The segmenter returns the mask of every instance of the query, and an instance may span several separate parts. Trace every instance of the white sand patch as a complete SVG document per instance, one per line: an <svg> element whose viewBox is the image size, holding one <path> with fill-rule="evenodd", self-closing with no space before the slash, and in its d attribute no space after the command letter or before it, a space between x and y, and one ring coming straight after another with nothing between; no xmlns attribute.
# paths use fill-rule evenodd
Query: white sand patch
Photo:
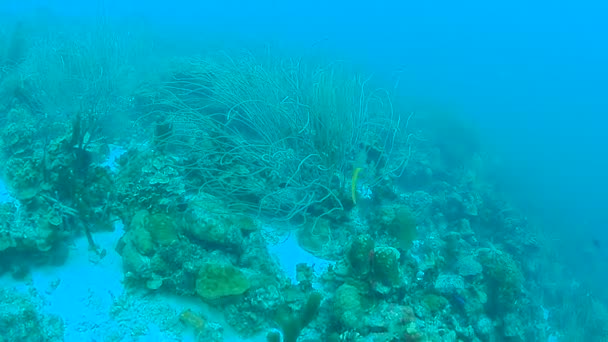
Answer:
<svg viewBox="0 0 608 342"><path fill-rule="evenodd" d="M6 275L0 278L0 287L14 287L21 292L35 297L34 302L40 302L39 312L58 315L65 321L65 342L101 341L118 342L177 341L194 341L194 333L179 321L179 314L187 309L203 313L208 321L220 323L224 328L225 341L235 342L242 341L264 341L263 337L246 340L239 337L224 321L220 313L206 305L196 298L182 298L168 295L126 292L122 282L123 276L121 256L113 249L122 232L122 227L118 226L115 232L94 234L95 242L107 251L107 255L95 264L88 259L95 254L89 251L87 240L83 238L77 240L65 264L58 267L40 267L32 270L29 280L17 281Z"/></svg>

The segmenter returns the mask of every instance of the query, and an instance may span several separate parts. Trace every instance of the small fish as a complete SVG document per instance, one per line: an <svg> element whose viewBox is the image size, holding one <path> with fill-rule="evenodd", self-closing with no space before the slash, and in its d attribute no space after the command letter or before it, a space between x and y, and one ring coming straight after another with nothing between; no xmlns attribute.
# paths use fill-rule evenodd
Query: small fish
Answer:
<svg viewBox="0 0 608 342"><path fill-rule="evenodd" d="M363 168L355 168L353 174L351 184L351 197L354 204L356 205L357 201L356 194L356 187L359 174L362 169Z"/></svg>
<svg viewBox="0 0 608 342"><path fill-rule="evenodd" d="M460 306L464 306L466 304L466 300L462 295L455 293L452 297L455 302Z"/></svg>

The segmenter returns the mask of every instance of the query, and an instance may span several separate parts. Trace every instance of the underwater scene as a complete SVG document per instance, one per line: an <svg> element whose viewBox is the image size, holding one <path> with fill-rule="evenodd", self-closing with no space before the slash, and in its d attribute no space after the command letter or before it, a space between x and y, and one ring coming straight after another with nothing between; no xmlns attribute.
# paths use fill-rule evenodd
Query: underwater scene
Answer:
<svg viewBox="0 0 608 342"><path fill-rule="evenodd" d="M234 342L439 342L608 341L608 261L606 224L608 78L605 3L581 8L512 3L408 3L229 1L210 4L187 2L96 1L5 1L0 4L0 342L145 342L149 341Z"/></svg>

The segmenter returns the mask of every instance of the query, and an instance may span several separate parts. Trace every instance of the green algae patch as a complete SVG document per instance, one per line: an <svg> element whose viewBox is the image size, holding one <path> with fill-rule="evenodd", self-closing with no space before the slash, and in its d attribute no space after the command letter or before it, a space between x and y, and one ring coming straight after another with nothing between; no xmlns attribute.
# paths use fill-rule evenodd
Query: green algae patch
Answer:
<svg viewBox="0 0 608 342"><path fill-rule="evenodd" d="M200 269L196 282L196 293L205 300L214 300L230 296L240 295L246 292L251 286L247 276L239 269L229 264L213 263L204 263Z"/></svg>

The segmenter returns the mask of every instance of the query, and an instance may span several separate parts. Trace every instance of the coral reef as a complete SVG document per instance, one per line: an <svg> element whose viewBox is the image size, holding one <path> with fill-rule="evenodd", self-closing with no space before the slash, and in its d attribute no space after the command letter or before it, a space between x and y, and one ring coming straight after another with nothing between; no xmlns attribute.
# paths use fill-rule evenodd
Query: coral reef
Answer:
<svg viewBox="0 0 608 342"><path fill-rule="evenodd" d="M41 314L29 297L12 289L0 289L0 330L2 333L0 340L5 341L21 341L30 342L41 341L58 342L64 340L63 322L61 318L57 316Z"/></svg>
<svg viewBox="0 0 608 342"><path fill-rule="evenodd" d="M480 172L484 162L477 141L457 122L434 126L403 109L387 90L374 88L367 78L336 62L320 68L313 61L285 59L260 59L248 54L218 54L174 60L153 80L127 89L117 97L103 87L83 96L79 103L51 101L40 85L27 82L16 88L22 96L1 100L0 144L2 176L13 199L0 204L0 273L10 272L14 278L27 278L28 268L44 264L60 267L74 238L86 237L95 262L107 253L94 242L98 231L113 231L115 221L124 222L124 232L117 242L127 288L153 296L162 294L187 298L224 316L222 321L192 308L170 316L193 332L197 341L223 341L223 327L229 325L243 337L264 336L270 341L545 341L550 333L541 296L545 286L536 275L542 246L525 216L513 208ZM50 341L61 340L60 319L36 313L35 306L21 296L1 290L0 330L13 340ZM289 278L269 248L293 237L301 249L327 261L328 267L320 271L310 262L297 263L295 280ZM92 66L88 73L62 69L61 57L50 52L49 63L87 85L93 75L108 75ZM131 128L128 134L107 130L117 112L122 113ZM599 337L605 330L608 315L585 316ZM105 84L114 90L122 74L115 73L116 79L90 83L92 88ZM31 62L32 56L15 53L11 66ZM607 312L599 300L587 304L597 313ZM116 299L113 314L119 315L125 297ZM118 145L123 153L107 160ZM558 290L551 301L558 302ZM444 135L454 138L447 144Z"/></svg>

